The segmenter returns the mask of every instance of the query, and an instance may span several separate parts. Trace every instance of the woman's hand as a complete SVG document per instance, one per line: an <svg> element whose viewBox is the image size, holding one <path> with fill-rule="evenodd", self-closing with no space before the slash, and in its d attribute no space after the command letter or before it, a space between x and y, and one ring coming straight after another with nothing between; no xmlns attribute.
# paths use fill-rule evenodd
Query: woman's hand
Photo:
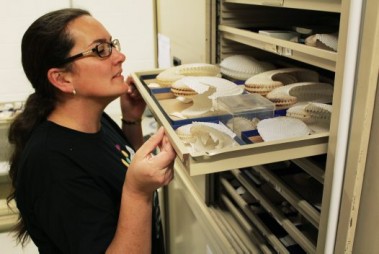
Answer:
<svg viewBox="0 0 379 254"><path fill-rule="evenodd" d="M164 132L163 126L161 127L156 134L146 141L136 153L127 171L124 186L128 192L149 197L157 189L169 183L173 178L173 165L176 154L167 137ZM152 154L156 147L158 151L156 155Z"/></svg>
<svg viewBox="0 0 379 254"><path fill-rule="evenodd" d="M133 121L140 120L144 111L146 107L146 104L139 92L136 88L134 84L134 82L131 76L128 76L125 82L128 87L127 93L121 95L120 100L122 115L123 119L127 120L128 121Z"/></svg>

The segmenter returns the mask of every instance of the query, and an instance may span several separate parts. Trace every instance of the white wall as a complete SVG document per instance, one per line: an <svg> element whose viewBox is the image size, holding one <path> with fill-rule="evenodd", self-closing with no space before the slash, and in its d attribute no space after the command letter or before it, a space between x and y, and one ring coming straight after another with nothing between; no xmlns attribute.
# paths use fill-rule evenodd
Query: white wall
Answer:
<svg viewBox="0 0 379 254"><path fill-rule="evenodd" d="M24 99L28 93L32 91L30 86L22 70L21 63L21 52L20 48L22 35L26 29L36 17L50 10L63 7L69 6L69 0L57 0L53 1L45 0L32 1L28 0L18 0L16 1L7 1L7 3L1 5L0 12L0 47L1 51L0 64L0 101L9 100L15 100Z"/></svg>
<svg viewBox="0 0 379 254"><path fill-rule="evenodd" d="M127 59L123 66L124 74L135 71L153 68L155 64L154 49L154 41L153 0L112 0L104 1L94 0L90 1L82 0L18 0L16 1L7 1L7 4L2 4L0 11L0 47L1 51L0 64L0 102L19 100L23 100L33 91L23 72L21 65L21 39L24 32L31 23L39 16L51 10L70 6L84 8L90 11L95 18L102 22L114 38L118 38L121 42L122 50L126 55ZM114 101L106 110L111 114L119 114L118 101Z"/></svg>
<svg viewBox="0 0 379 254"><path fill-rule="evenodd" d="M136 71L154 68L155 63L154 48L153 0L109 0L105 1L93 0L24 0L8 1L2 0L2 4L0 10L0 78L0 102L23 100L33 91L23 72L21 64L21 39L26 29L36 18L49 11L56 9L70 6L84 8L90 11L95 18L102 22L114 38L118 38L121 43L122 51L126 54L127 59L123 66L124 74ZM38 252L32 242L26 249L22 250L19 246L16 248L14 239L7 233L0 233L0 253L15 254L33 254ZM120 113L118 101L114 101L106 110L114 117L118 116Z"/></svg>

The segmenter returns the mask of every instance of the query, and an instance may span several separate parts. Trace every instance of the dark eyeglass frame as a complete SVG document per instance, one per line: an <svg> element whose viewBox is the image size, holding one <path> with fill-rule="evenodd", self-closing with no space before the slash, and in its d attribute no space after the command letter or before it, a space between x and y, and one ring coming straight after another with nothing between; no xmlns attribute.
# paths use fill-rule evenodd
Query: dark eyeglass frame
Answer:
<svg viewBox="0 0 379 254"><path fill-rule="evenodd" d="M63 65L76 60L80 58L85 57L91 55L95 53L98 57L102 58L106 58L110 56L112 53L112 48L114 48L118 51L121 51L121 48L120 43L118 39L115 39L110 42L102 42L97 45L93 48L75 55L64 59L61 65Z"/></svg>

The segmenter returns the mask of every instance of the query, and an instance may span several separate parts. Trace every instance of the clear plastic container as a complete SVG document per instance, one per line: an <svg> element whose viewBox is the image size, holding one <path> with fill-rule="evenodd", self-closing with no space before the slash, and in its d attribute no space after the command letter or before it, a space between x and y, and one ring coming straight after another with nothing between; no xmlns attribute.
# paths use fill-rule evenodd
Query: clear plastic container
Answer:
<svg viewBox="0 0 379 254"><path fill-rule="evenodd" d="M275 108L275 104L266 98L258 94L241 94L241 95L222 97L217 98L217 106L218 110L222 113L219 118L221 122L230 128L237 136L241 137L241 132L255 129L258 122L260 120L274 117Z"/></svg>

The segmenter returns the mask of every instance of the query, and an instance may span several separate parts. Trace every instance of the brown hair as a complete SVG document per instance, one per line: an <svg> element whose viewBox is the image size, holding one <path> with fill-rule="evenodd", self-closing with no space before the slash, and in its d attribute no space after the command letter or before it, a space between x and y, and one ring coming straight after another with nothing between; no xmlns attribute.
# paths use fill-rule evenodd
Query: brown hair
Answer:
<svg viewBox="0 0 379 254"><path fill-rule="evenodd" d="M10 158L10 169L9 174L12 182L13 190L7 198L8 203L16 197L17 187L17 178L19 167L19 162L25 146L29 139L35 127L45 120L55 107L57 97L55 88L49 81L47 77L47 71L53 67L61 67L60 64L68 55L74 44L67 27L70 22L83 15L91 15L88 11L80 9L68 8L50 12L42 16L32 23L23 36L21 45L22 55L22 65L25 73L35 91L27 98L23 112L19 114L11 124L8 136L9 141L13 146L13 152ZM23 245L27 240L29 235L21 215L19 215L18 223L15 227L17 241ZM67 64L64 68L71 69L71 65Z"/></svg>

